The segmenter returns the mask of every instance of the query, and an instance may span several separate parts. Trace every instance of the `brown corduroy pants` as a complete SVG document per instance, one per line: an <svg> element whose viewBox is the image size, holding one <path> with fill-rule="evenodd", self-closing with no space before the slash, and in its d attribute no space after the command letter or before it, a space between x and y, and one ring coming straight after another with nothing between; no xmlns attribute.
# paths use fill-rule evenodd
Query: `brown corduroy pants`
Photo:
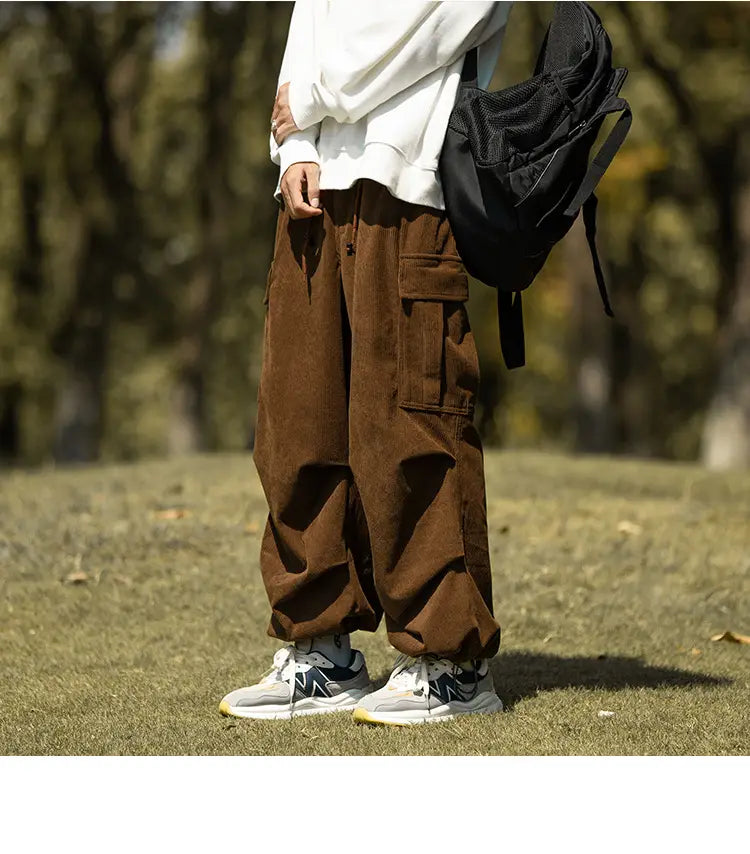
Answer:
<svg viewBox="0 0 750 854"><path fill-rule="evenodd" d="M468 282L445 212L400 201L374 180L361 179L348 189L321 191L322 216L294 221L283 207L278 216L273 260L265 294L266 311L254 459L270 509L261 547L261 571L272 609L269 635L288 642L360 629L374 631L384 611L389 638L395 649L410 655L433 654L459 661L495 655L501 631L493 617L482 448L471 418L479 377L477 354L467 315Z"/></svg>

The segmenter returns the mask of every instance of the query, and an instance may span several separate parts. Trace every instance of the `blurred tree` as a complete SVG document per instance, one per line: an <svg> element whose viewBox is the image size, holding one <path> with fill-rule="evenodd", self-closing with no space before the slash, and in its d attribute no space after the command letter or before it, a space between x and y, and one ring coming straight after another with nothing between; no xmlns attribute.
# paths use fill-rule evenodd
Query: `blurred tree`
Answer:
<svg viewBox="0 0 750 854"><path fill-rule="evenodd" d="M711 353L710 398L703 436L703 457L708 466L724 468L750 465L750 375L746 369L750 351L750 327L745 306L750 296L746 296L750 225L744 222L742 199L749 193L750 171L747 155L750 131L750 6L745 3L671 3L647 4L648 9L636 9L625 1L617 4L625 21L632 45L643 66L658 80L674 114L670 148L685 142L690 148L702 192L713 207L714 224L713 233L718 280L713 303L717 333L715 351Z"/></svg>
<svg viewBox="0 0 750 854"><path fill-rule="evenodd" d="M291 3L137 3L0 3L0 460L32 463L245 447L252 439L263 317L262 293L270 260L277 207L272 195L277 175L268 155L269 119L291 8ZM615 48L615 61L632 69L624 93L634 106L635 122L628 140L600 185L600 237L616 313L614 323L603 316L585 244L578 225L551 258L524 302L528 349L526 369L507 373L500 361L493 290L474 283L469 308L482 362L478 422L487 443L666 456L679 459L702 457L711 465L747 465L750 452L750 241L748 123L750 119L750 5L738 3L596 3ZM530 77L553 3L514 3L493 89Z"/></svg>
<svg viewBox="0 0 750 854"><path fill-rule="evenodd" d="M750 468L750 134L745 133L742 143L743 152L738 163L737 174L740 185L737 202L737 240L739 245L734 292L721 328L718 344L718 375L713 396L709 406L703 436L703 460L711 469Z"/></svg>
<svg viewBox="0 0 750 854"><path fill-rule="evenodd" d="M64 84L53 142L61 147L62 172L72 200L76 243L74 290L52 334L51 348L65 366L56 388L54 456L60 461L88 461L97 459L104 426L104 400L110 336L116 300L116 286L119 277L143 278L140 247L144 236L130 164L135 109L147 85L154 40L155 4L114 4L105 16L92 3L50 3L44 7L50 32L60 43L70 74Z"/></svg>
<svg viewBox="0 0 750 854"><path fill-rule="evenodd" d="M228 178L232 157L233 90L237 79L235 65L245 37L250 8L245 2L229 5L203 1L199 8L197 38L200 45L203 85L199 106L201 150L194 177L197 200L197 244L192 275L182 300L169 437L170 453L194 452L216 444L206 439L207 417L205 406L206 365L209 355L211 329L221 308L223 261L229 249L229 226L236 209L234 196Z"/></svg>
<svg viewBox="0 0 750 854"><path fill-rule="evenodd" d="M572 401L573 415L574 449L579 452L610 453L615 450L614 427L612 420L613 346L611 325L602 315L602 309L598 294L592 286L592 272L590 254L582 221L579 217L565 242L565 264L571 295L571 337L569 348L574 386Z"/></svg>
<svg viewBox="0 0 750 854"><path fill-rule="evenodd" d="M42 258L39 213L41 200L43 157L29 130L29 113L18 107L29 99L33 90L33 82L26 76L19 74L7 74L4 96L17 107L11 110L3 138L3 149L11 175L6 175L4 180L14 182L19 215L16 221L15 245L7 249L5 264L14 298L14 309L4 325L15 329L7 329L12 339L23 339L34 328L38 301L43 291ZM20 453L21 408L25 390L23 380L14 372L11 360L6 356L0 377L0 458L13 461ZM12 30L19 20L20 9L15 5L4 9L2 24L2 46L9 52Z"/></svg>

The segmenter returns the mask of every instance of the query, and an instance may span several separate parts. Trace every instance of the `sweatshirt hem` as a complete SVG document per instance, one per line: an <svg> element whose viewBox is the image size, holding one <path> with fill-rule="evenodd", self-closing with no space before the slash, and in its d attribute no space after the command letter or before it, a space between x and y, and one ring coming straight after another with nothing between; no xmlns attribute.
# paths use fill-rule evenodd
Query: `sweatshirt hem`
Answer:
<svg viewBox="0 0 750 854"><path fill-rule="evenodd" d="M359 178L371 179L385 186L393 196L413 204L444 210L445 204L437 166L420 166L409 162L399 150L388 143L370 142L361 148L357 146L331 151L320 151L320 190L348 190ZM274 195L277 201L282 200L278 184Z"/></svg>

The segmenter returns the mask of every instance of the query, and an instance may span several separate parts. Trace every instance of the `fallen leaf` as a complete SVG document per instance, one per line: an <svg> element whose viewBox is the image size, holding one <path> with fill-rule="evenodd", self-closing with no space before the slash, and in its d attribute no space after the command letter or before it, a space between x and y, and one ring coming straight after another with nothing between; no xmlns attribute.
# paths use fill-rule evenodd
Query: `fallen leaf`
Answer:
<svg viewBox="0 0 750 854"><path fill-rule="evenodd" d="M698 656L702 654L701 650L697 648L692 648L691 651L691 655L696 656Z"/></svg>
<svg viewBox="0 0 750 854"><path fill-rule="evenodd" d="M611 718L615 716L615 712L614 711L604 710L600 710L598 713L598 717L601 718Z"/></svg>
<svg viewBox="0 0 750 854"><path fill-rule="evenodd" d="M71 573L66 576L63 583L72 584L78 584L87 583L90 579L89 575L82 571L78 570Z"/></svg>
<svg viewBox="0 0 750 854"><path fill-rule="evenodd" d="M725 631L725 632L714 635L710 638L713 642L724 641L740 644L750 644L750 636L738 634L731 631Z"/></svg>
<svg viewBox="0 0 750 854"><path fill-rule="evenodd" d="M184 508L170 508L158 511L155 511L154 515L156 519L171 520L175 520L185 518L191 515L190 511Z"/></svg>
<svg viewBox="0 0 750 854"><path fill-rule="evenodd" d="M618 532L634 536L641 535L643 528L638 524L628 520L621 520L618 524L617 528Z"/></svg>

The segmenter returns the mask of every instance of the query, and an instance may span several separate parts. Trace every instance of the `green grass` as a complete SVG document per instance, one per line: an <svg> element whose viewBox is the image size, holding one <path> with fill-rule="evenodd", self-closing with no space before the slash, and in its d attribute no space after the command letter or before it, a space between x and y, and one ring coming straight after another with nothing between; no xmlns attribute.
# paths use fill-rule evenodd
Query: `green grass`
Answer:
<svg viewBox="0 0 750 854"><path fill-rule="evenodd" d="M265 635L268 609L257 565L265 505L250 457L225 455L76 470L5 473L0 484L0 753L23 754L746 754L750 745L750 646L709 641L711 634L728 629L750 635L750 475L712 475L694 467L597 458L575 459L541 453L486 453L491 547L494 565L496 610L504 631L502 651L493 664L496 684L509 712L405 730L355 726L347 714L283 722L233 721L216 713L222 695L264 671L277 644ZM394 658L382 628L375 634L355 637L381 685ZM161 510L183 507L184 518L162 518ZM89 579L76 585L63 580L79 571Z"/></svg>

